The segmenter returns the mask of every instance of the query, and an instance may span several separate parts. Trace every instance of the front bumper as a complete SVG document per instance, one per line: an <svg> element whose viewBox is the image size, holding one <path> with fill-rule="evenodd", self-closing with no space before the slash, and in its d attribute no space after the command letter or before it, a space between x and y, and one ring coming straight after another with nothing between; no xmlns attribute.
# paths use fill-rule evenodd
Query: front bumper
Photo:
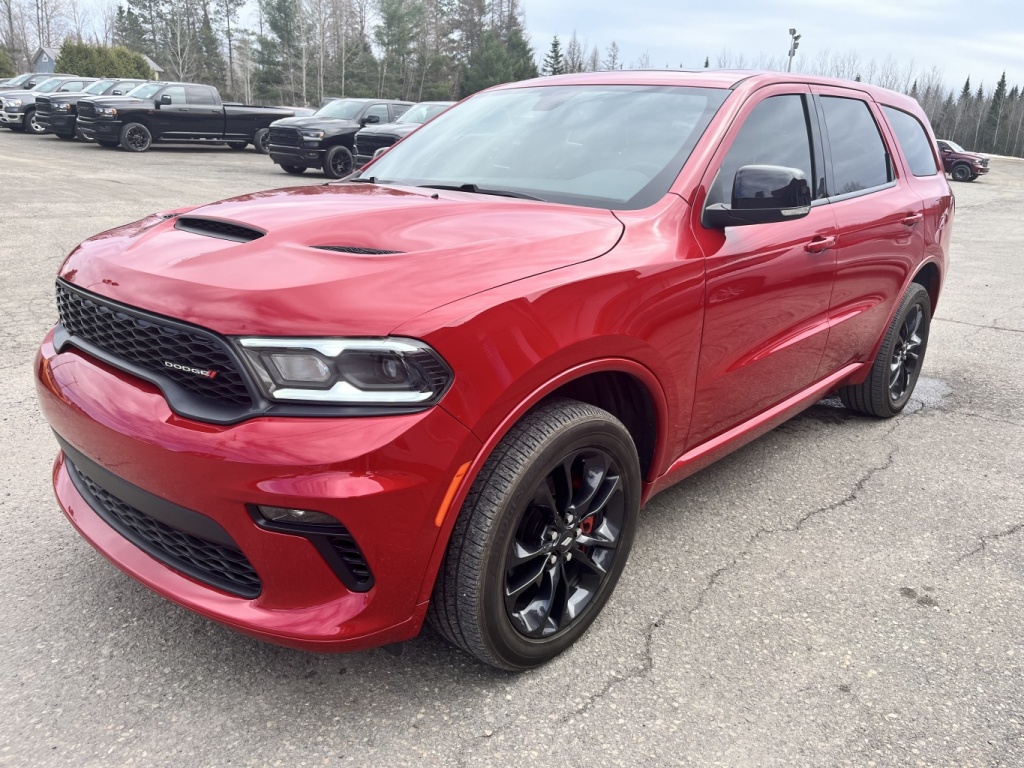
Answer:
<svg viewBox="0 0 1024 768"><path fill-rule="evenodd" d="M20 112L9 111L8 109L0 110L0 123L7 125L21 125L23 121L25 113L24 111Z"/></svg>
<svg viewBox="0 0 1024 768"><path fill-rule="evenodd" d="M255 598L232 594L153 557L108 524L73 479L63 450L53 466L57 500L74 527L111 562L156 592L185 607L249 635L287 646L320 651L358 650L408 639L418 632L427 606L423 598L439 530L434 519L457 468L477 455L481 444L441 407L410 415L358 418L257 418L231 426L217 426L176 416L156 388L71 349L57 354L49 333L36 360L37 390L43 413L72 456L99 476L90 478L114 496L134 487L144 499L131 504L165 503L212 523L240 550L258 576L260 586ZM348 589L308 537L268 530L256 524L250 510L255 504L310 509L334 515L349 530L373 575L373 585L367 592Z"/></svg>
<svg viewBox="0 0 1024 768"><path fill-rule="evenodd" d="M326 150L320 148L300 147L295 147L271 144L269 148L270 156L274 164L310 168L318 168L322 166Z"/></svg>
<svg viewBox="0 0 1024 768"><path fill-rule="evenodd" d="M72 113L64 113L52 112L47 117L46 124L50 131L54 133L69 135L74 135L76 131L77 116ZM44 117L40 114L39 122L44 124Z"/></svg>
<svg viewBox="0 0 1024 768"><path fill-rule="evenodd" d="M76 128L90 141L95 140L114 141L119 140L119 133L121 126L121 122L116 120L104 120L83 118L78 117Z"/></svg>

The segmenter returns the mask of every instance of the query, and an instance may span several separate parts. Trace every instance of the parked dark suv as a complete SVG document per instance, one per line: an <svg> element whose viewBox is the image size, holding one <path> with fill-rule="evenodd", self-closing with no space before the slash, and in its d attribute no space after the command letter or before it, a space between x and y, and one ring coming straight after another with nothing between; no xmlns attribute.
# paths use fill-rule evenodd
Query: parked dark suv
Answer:
<svg viewBox="0 0 1024 768"><path fill-rule="evenodd" d="M962 182L973 181L979 176L989 173L989 159L981 154L969 152L956 143L950 140L938 140L937 144L940 150L944 171L949 174L954 180Z"/></svg>
<svg viewBox="0 0 1024 768"><path fill-rule="evenodd" d="M955 207L927 119L914 98L863 84L777 73L601 71L511 83L476 94L424 125L346 182L268 191L154 215L92 238L73 250L58 272L57 323L44 338L34 368L40 405L60 445L52 476L59 502L73 526L114 564L173 602L259 638L312 651L351 651L407 640L429 619L445 638L484 662L512 671L536 667L579 640L609 599L626 563L643 505L658 493L833 393L854 413L890 419L906 408L924 363L932 316L945 276ZM596 646L577 654L565 670L610 663ZM71 601L82 584L52 582Z"/></svg>
<svg viewBox="0 0 1024 768"><path fill-rule="evenodd" d="M448 101L437 101L435 102L420 102L411 107L394 122L367 126L355 134L355 160L357 167L361 167L371 160L380 151L393 145L450 107L456 102Z"/></svg>
<svg viewBox="0 0 1024 768"><path fill-rule="evenodd" d="M308 168L320 168L328 177L338 179L354 171L355 135L363 126L393 122L412 106L411 102L376 99L345 99L332 99L311 116L287 118L270 124L269 153L273 161L289 174L301 174Z"/></svg>

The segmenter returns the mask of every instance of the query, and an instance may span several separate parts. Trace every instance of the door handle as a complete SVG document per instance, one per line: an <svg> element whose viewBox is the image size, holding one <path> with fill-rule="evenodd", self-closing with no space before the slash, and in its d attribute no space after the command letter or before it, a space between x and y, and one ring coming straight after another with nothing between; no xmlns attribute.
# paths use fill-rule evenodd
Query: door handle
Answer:
<svg viewBox="0 0 1024 768"><path fill-rule="evenodd" d="M836 243L836 236L828 236L822 237L820 236L805 244L805 250L810 253L821 253L834 247Z"/></svg>
<svg viewBox="0 0 1024 768"><path fill-rule="evenodd" d="M919 223L923 218L923 213L915 213L908 215L901 220L903 224L908 227L912 227Z"/></svg>

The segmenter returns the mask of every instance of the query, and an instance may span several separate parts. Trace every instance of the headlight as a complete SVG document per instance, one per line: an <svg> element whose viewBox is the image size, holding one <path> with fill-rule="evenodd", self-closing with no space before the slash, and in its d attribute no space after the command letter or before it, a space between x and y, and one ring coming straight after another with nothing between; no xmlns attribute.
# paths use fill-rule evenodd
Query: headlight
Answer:
<svg viewBox="0 0 1024 768"><path fill-rule="evenodd" d="M5 100L4 104L8 107L18 107L22 106L23 102L21 99L12 99L8 100Z"/></svg>
<svg viewBox="0 0 1024 768"><path fill-rule="evenodd" d="M321 130L302 130L301 133L302 137L308 139L321 139L325 137L325 132Z"/></svg>
<svg viewBox="0 0 1024 768"><path fill-rule="evenodd" d="M96 115L99 117L109 118L113 118L117 116L117 108L110 108L96 107Z"/></svg>
<svg viewBox="0 0 1024 768"><path fill-rule="evenodd" d="M434 405L451 385L453 374L441 357L423 342L411 339L389 338L298 339L280 338L240 338L237 342L264 392L274 401L311 402L339 405Z"/></svg>
<svg viewBox="0 0 1024 768"><path fill-rule="evenodd" d="M71 106L70 103L56 103L52 105L52 109L55 111L67 112L71 110Z"/></svg>

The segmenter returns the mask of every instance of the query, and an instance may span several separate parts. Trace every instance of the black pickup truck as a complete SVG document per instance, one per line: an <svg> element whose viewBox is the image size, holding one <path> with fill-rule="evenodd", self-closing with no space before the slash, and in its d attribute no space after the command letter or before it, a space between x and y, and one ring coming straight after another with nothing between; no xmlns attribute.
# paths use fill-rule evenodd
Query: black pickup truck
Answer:
<svg viewBox="0 0 1024 768"><path fill-rule="evenodd" d="M27 90L10 90L0 93L0 123L15 131L27 131L33 134L43 134L46 128L36 121L36 98L41 95L53 93L79 93L98 79L73 76L53 76L42 81Z"/></svg>
<svg viewBox="0 0 1024 768"><path fill-rule="evenodd" d="M356 132L367 125L393 122L412 106L411 102L376 99L343 98L331 100L311 116L277 120L271 127L269 137L269 150L272 161L289 174L301 174L308 168L320 168L330 178L340 178L354 171L354 139Z"/></svg>
<svg viewBox="0 0 1024 768"><path fill-rule="evenodd" d="M163 82L137 88L130 96L112 97L94 97L81 100L78 105L78 129L88 139L94 139L103 147L120 147L131 152L145 152L155 143L200 143L223 142L233 149L242 150L251 142L262 155L267 152L266 136L270 122L293 115L290 109L254 106L222 102L217 88L201 84L178 82Z"/></svg>
<svg viewBox="0 0 1024 768"><path fill-rule="evenodd" d="M76 138L77 104L83 98L94 96L119 96L128 94L133 89L147 81L139 79L119 79L109 78L93 83L83 91L76 93L65 93L37 96L35 101L36 107L36 122L50 132L62 139L70 140Z"/></svg>

